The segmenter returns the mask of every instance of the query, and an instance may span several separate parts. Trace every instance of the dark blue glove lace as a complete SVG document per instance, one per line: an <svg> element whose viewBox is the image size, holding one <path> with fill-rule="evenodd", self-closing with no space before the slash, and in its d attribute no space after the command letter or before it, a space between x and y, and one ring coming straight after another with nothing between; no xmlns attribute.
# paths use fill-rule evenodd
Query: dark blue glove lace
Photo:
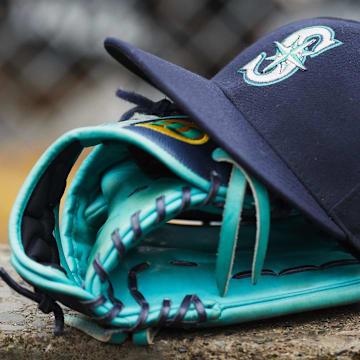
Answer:
<svg viewBox="0 0 360 360"><path fill-rule="evenodd" d="M184 115L179 108L173 103L166 99L155 102L139 94L132 92L128 92L119 88L116 92L116 95L120 98L137 106L124 113L121 117L119 121L124 121L129 119L136 113L143 113L149 115L155 115L160 117L178 115Z"/></svg>
<svg viewBox="0 0 360 360"><path fill-rule="evenodd" d="M64 324L64 315L62 310L60 306L48 295L35 288L35 293L23 287L14 280L10 276L5 270L2 266L0 269L0 276L7 285L20 294L31 300L35 301L38 305L39 309L46 314L53 312L54 313L55 321L54 335L57 336L63 334Z"/></svg>

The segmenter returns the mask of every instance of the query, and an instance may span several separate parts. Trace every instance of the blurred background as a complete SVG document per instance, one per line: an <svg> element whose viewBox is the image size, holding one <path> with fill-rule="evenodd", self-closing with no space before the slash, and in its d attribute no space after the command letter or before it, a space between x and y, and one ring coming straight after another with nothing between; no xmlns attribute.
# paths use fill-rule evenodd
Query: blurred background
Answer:
<svg viewBox="0 0 360 360"><path fill-rule="evenodd" d="M354 0L146 0L0 0L0 242L7 242L7 222L12 203L27 174L41 153L62 133L74 127L116 121L129 105L114 97L115 90L119 87L141 93L154 99L160 99L162 95L125 70L104 52L103 41L107 36L117 37L200 74L206 77L211 77L243 49L264 34L280 26L298 19L317 16L332 16L360 20L360 0Z"/></svg>

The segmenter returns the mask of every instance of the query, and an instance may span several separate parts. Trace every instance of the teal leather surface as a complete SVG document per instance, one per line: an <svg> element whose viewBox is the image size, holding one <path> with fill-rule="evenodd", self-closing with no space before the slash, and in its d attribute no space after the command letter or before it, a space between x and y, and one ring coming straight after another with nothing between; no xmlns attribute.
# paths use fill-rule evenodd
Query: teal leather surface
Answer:
<svg viewBox="0 0 360 360"><path fill-rule="evenodd" d="M108 216L106 221L97 234L87 261L91 264L98 254L104 267L109 271L118 265L118 255L116 250L111 241L111 235L115 229L118 229L125 246L129 249L133 248L138 243L133 241L133 233L131 229L131 216L140 210L140 220L142 232L145 235L159 225L155 225L157 218L156 205L155 200L160 196L165 196L166 214L166 219L170 219L174 217L181 206L182 202L182 187L191 185L178 179L164 178L153 180L146 179L139 168L133 164L125 163L110 169L103 175L103 179L101 183L104 196L107 201ZM90 291L100 294L103 290L100 279L95 271L93 266L89 266L86 273L85 280L85 288ZM197 188L191 188L191 205L195 206L206 198L207 194L201 191ZM129 196L134 190L147 184L147 189L134 193L130 198Z"/></svg>
<svg viewBox="0 0 360 360"><path fill-rule="evenodd" d="M141 330L140 330L133 333L133 340L134 344L139 345L149 345L153 343L153 340L155 336L159 329L154 329L149 328Z"/></svg>
<svg viewBox="0 0 360 360"><path fill-rule="evenodd" d="M225 296L228 289L228 284L230 280L234 260L239 227L241 219L241 215L246 188L246 180L240 169L233 167L232 173L230 179L227 192L219 241L218 253L217 257L215 273L217 286L221 296Z"/></svg>
<svg viewBox="0 0 360 360"><path fill-rule="evenodd" d="M159 237L158 242L164 242L164 246L139 246L130 251L120 266L113 270L110 275L115 287L115 292L126 305L123 316L136 317L140 308L127 290L127 275L131 268L141 262L147 261L151 264L150 268L138 276L139 289L151 306L156 318L163 298L171 298L175 311L185 293L195 293L215 311L218 305L219 311L211 323L221 324L223 322L232 323L271 316L317 308L331 304L345 303L354 296L359 296L359 289L355 288L359 285L360 265L351 265L315 271L307 271L281 276L264 275L257 285L253 285L250 277L242 279L230 278L228 294L224 297L219 296L215 278L216 254L205 249L199 250L166 248L166 237ZM282 270L302 265L314 265L319 266L330 261L353 258L335 244L311 231L301 231L307 223L301 218L295 218L286 226L300 233L291 236L291 244L288 236L275 237L283 230L284 224L274 224L274 235L270 237L269 249L263 268L278 273ZM251 269L254 242L248 235L253 233L251 226L244 224L240 230L239 239L233 270L233 274ZM184 267L172 265L173 260L189 261L197 264L193 267ZM288 304L280 309L272 309L278 300ZM247 307L256 308L255 313L248 313ZM307 236L311 236L313 243L308 245ZM211 227L214 233L218 233L219 227ZM321 292L322 296L316 296L317 291Z"/></svg>
<svg viewBox="0 0 360 360"><path fill-rule="evenodd" d="M128 290L127 277L131 268L142 262L149 262L152 266L138 276L139 289L151 306L148 320L150 324L156 321L164 298L172 298L172 309L169 316L174 316L185 294L196 293L205 304L210 321L201 326L236 322L276 315L290 312L327 306L329 299L319 298L310 301L316 291L324 291L330 293L336 289L331 299L332 304L347 301L350 287L359 281L359 265L352 265L331 269L300 273L275 277L265 275L257 285L253 285L251 278L229 279L229 291L225 297L221 297L218 291L215 274L217 259L216 251L219 240L220 226L181 226L168 224L154 229L145 236L137 246L129 245L129 249L124 258L119 262L115 251L114 258L101 258L109 273L116 295L124 302L125 306L120 317L114 320L114 324L134 324L141 309ZM279 220L272 224L269 248L264 265L262 263L266 252L269 221L269 209L266 205L266 193L261 193L261 185L255 184L261 209L265 212L265 216L260 215L264 230L258 234L258 251L254 253L257 232L255 223L245 223L240 226L236 253L232 274L253 269L253 260L260 258L258 267L278 272L285 269L308 264L317 266L330 261L353 258L334 242L329 240L312 227L300 216ZM155 199L160 193L166 194L166 186L155 192L149 187L148 197L140 192L130 202L116 200L120 195L112 193L108 207L114 210L109 211L107 223L98 232L89 263L97 252L105 248L112 230L123 223L127 224L132 213L138 210L144 211L149 203L151 207L155 207ZM121 192L120 184L124 181L119 174L120 165L105 173L102 184L111 183L110 188ZM90 265L85 282L91 286L85 288L90 292L97 294L105 291ZM184 261L196 263L195 267L186 267L171 265L175 261ZM273 304L280 300L288 304L276 311L272 310ZM142 184L143 176L137 176L133 184L135 188ZM256 317L252 317L248 312L247 307L256 307ZM192 309L186 318L196 320L197 313ZM290 298L298 299L291 303ZM117 180L119 185L113 185ZM128 240L123 236L124 242Z"/></svg>
<svg viewBox="0 0 360 360"><path fill-rule="evenodd" d="M257 230L256 237L253 260L252 269L252 281L254 285L258 282L262 271L268 246L270 229L270 208L268 195L267 190L264 185L263 185L254 178L248 175L248 181L252 191L255 203L257 223Z"/></svg>
<svg viewBox="0 0 360 360"><path fill-rule="evenodd" d="M196 185L196 190L200 195L202 189L206 191L210 186L209 181L201 177L187 168L180 162L163 150L160 143L156 144L145 137L130 131L125 127L138 121L131 120L120 124L106 124L99 126L76 129L59 138L42 156L31 171L19 193L12 210L9 223L9 238L12 251L11 262L18 272L29 282L45 290L74 295L81 300L92 300L96 295L82 288L85 273L89 265L88 258L94 239L94 235L106 218L107 210L102 196L99 191L99 175L108 167L120 161L128 151L127 144L135 145L151 154L167 165L176 174L180 174L186 181ZM58 154L75 142L80 142L83 147L93 146L103 142L107 145L98 145L89 156L85 159L69 189L69 193L64 206L59 237L58 224L55 224L55 233L60 251L65 255L61 257L61 266L67 270L67 274L49 265L41 264L26 255L22 242L21 231L23 213L33 191L44 173L56 158ZM95 309L95 314L100 316L105 314L112 308L112 304L108 302ZM225 195L226 187L220 186L219 194ZM58 205L54 210L55 220L58 221ZM122 324L129 325L126 319ZM76 157L71 161L76 162Z"/></svg>
<svg viewBox="0 0 360 360"><path fill-rule="evenodd" d="M223 215L223 223L221 231L218 259L223 258L223 260L217 260L223 262L230 258L230 254L220 254L220 247L227 242L222 239L223 233L227 233L224 237L228 242L232 241L232 253L235 248L235 243L233 239L237 237L238 231L240 224L241 210L246 182L249 184L252 194L256 211L256 235L251 276L253 284L257 283L261 275L268 245L270 229L270 205L267 190L263 185L245 171L222 149L218 148L212 154L213 158L217 161L229 162L233 165L232 176L229 181L225 207ZM233 254L230 261L226 266L217 265L217 281L220 292L223 296L227 293L228 280L231 273L233 261ZM227 282L222 281L222 286L219 287L219 279L227 278ZM221 268L226 270L228 274L221 273ZM227 219L232 219L232 224L228 224Z"/></svg>
<svg viewBox="0 0 360 360"><path fill-rule="evenodd" d="M337 242L320 232L301 216L291 214L283 219L270 219L270 205L266 188L250 176L219 149L219 158L226 159L234 165L233 179L228 188L222 186L215 200L220 203L226 200L224 217L221 230L221 209L214 206L198 207L207 196L210 186L209 182L166 153L160 144L155 144L145 137L125 129L126 125L113 124L74 130L61 138L46 151L28 177L15 203L10 220L9 233L12 250L12 264L23 278L40 288L64 294L72 294L80 300L93 300L100 294L106 294L109 284L101 282L93 266L93 260L97 255L108 274L116 297L123 302L124 308L112 321L111 325L129 328L137 322L140 308L128 288L128 275L132 268L142 262L150 263L150 267L136 276L138 289L150 305L146 326L153 326L158 319L163 299L171 299L170 318L175 315L185 295L196 294L204 305L208 321L194 326L218 326L360 301L360 264L342 264L335 266L320 266L331 262L354 259ZM54 233L65 273L51 266L38 263L26 255L21 238L22 216L33 190L44 172L60 152L74 141L80 141L83 146L96 146L78 170L67 192L60 226L58 222L58 205L54 210L56 223ZM132 159L128 144L134 145L151 154L173 172L173 176L163 177L152 176ZM199 210L199 225L175 225L166 222L175 217L182 205L183 187L189 187L191 195L190 210ZM238 230L246 179L254 195L246 194L245 209L255 210L256 217L241 222ZM126 251L120 260L110 236L115 228L119 230ZM131 225L131 216L139 211L142 236L135 240ZM157 224L156 198L164 195L165 217L161 224ZM93 310L96 316L106 315L114 306L108 297L106 302ZM149 333L142 330L132 336L135 342L141 344L150 342ZM122 343L127 334L108 334L105 341ZM198 319L198 311L191 305L185 316L186 321ZM76 325L89 333L96 332L91 325L80 322ZM203 214L220 215L215 223L209 222ZM287 271L301 265L304 271Z"/></svg>

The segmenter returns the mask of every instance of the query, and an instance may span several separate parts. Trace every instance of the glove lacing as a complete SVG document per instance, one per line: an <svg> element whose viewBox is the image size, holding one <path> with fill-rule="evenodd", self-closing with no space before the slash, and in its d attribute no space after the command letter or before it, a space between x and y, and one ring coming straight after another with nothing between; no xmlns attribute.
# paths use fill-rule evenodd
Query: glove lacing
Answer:
<svg viewBox="0 0 360 360"><path fill-rule="evenodd" d="M25 297L38 303L38 308L43 312L47 314L53 312L55 319L54 336L62 335L64 328L64 314L62 309L59 305L52 297L34 286L35 292L33 292L20 285L8 274L4 268L0 267L0 276L7 285L17 292ZM116 94L119 98L137 105L123 114L119 121L124 121L129 119L136 113L144 113L150 115L162 116L183 115L175 104L166 99L155 102L139 94L118 89ZM173 318L168 318L172 301L168 299L164 299L158 320L154 326L159 326L173 324L182 322L189 307L193 304L198 314L198 321L206 321L206 317L205 307L197 295L186 295L183 300L176 314ZM149 305L137 288L137 274L147 269L151 265L142 262L129 271L128 284L131 294L141 307L141 312L135 324L130 328L125 329L107 330L110 332L133 331L143 327L148 316L149 310ZM108 280L108 295L109 299L114 305L112 309L104 316L95 318L97 321L108 324L120 313L124 306L122 302L115 298L113 287L105 270L97 257L93 263L94 268L102 282ZM199 206L203 206L213 201L217 195L220 185L220 177L215 171L211 171L211 185L207 196ZM112 241L120 256L125 252L125 247L116 229L112 235ZM190 206L190 188L184 187L182 190L182 203L178 213L183 212L186 208ZM141 237L141 229L138 217L139 213L133 214L131 222L134 234L134 239ZM88 307L96 307L106 303L106 299L103 295L88 301L81 301L82 304ZM162 208L163 202L157 199L158 223L164 220L164 209Z"/></svg>
<svg viewBox="0 0 360 360"><path fill-rule="evenodd" d="M184 115L179 108L173 103L166 99L155 102L139 94L132 92L128 92L119 88L116 92L116 96L120 98L137 106L124 113L121 117L119 121L124 121L129 119L136 113L143 113L149 115L155 115L161 117L165 116L178 115Z"/></svg>
<svg viewBox="0 0 360 360"><path fill-rule="evenodd" d="M171 303L170 299L163 300L159 316L155 324L150 325L154 327L168 326L178 324L184 324L184 318L190 306L193 304L198 314L198 318L196 322L203 322L207 320L207 317L204 304L196 294L185 295L175 316L169 318ZM128 277L128 286L131 294L136 301L141 307L140 313L135 323L132 327L108 330L109 333L113 333L125 331L130 332L144 328L149 312L149 304L138 289L137 284L137 274L151 267L149 263L144 262L133 267L130 271ZM102 317L97 317L96 320L107 325L120 313L123 308L122 302L114 297L113 288L107 272L102 265L98 255L93 262L93 266L102 283L108 281L108 294L109 300L115 305L107 314ZM213 170L210 177L210 187L207 197L197 206L206 206L214 201L218 193L221 181L220 176ZM119 229L115 229L111 236L113 244L118 253L119 260L122 258L126 250L120 235ZM133 235L133 241L136 241L142 234L139 218L139 212L135 212L131 217L131 224ZM189 187L183 187L182 192L182 202L178 214L189 208L191 201L191 195ZM158 215L156 223L165 220L165 214L164 203L158 197L156 201ZM88 300L85 304L94 308L100 305L99 300L103 303L107 300L102 295L90 302Z"/></svg>
<svg viewBox="0 0 360 360"><path fill-rule="evenodd" d="M184 115L175 104L166 99L155 102L139 94L118 89L116 94L119 98L137 105L122 115L119 121L124 121L129 119L136 113L143 113L149 115L155 115L160 117L167 116ZM198 322L206 321L207 317L204 305L196 294L190 294L185 296L177 312L174 317L169 318L171 303L171 299L164 299L162 305L158 319L151 327L158 327L184 323L184 318L190 306L193 304L198 314ZM128 328L108 330L108 332L113 333L124 331L129 332L144 328L149 312L149 304L137 288L137 274L149 268L150 264L145 262L137 265L130 270L128 277L128 286L131 294L136 301L141 307L140 313L135 323L132 327ZM109 299L114 305L112 309L105 315L101 317L97 317L96 320L107 325L120 313L124 306L122 302L114 297L113 288L107 272L103 267L98 255L93 262L94 269L100 278L101 282L108 281L108 295ZM211 171L210 176L210 187L207 197L197 206L204 206L210 203L214 202L219 190L221 181L219 174L215 171ZM142 234L139 218L139 212L135 212L131 217L131 225L133 233L133 241L136 241ZM112 234L112 240L120 258L125 254L125 247L120 236L119 229L115 229ZM182 202L178 212L179 214L186 210L190 205L191 199L190 187L183 187L182 192ZM163 197L156 198L156 208L158 215L156 223L162 222L165 218L165 206ZM86 305L95 307L107 300L103 295L90 302L88 300Z"/></svg>

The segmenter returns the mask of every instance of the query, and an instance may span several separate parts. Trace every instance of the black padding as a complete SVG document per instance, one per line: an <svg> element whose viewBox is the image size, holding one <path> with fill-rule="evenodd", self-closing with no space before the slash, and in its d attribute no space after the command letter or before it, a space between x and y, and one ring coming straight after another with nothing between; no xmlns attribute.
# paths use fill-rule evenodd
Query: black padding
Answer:
<svg viewBox="0 0 360 360"><path fill-rule="evenodd" d="M54 226L54 218L48 211L43 213L43 217L37 219L30 216L24 216L22 222L23 238L23 244L25 252L29 257L38 262L43 263L59 263L57 248L53 246L54 237L52 239L52 230Z"/></svg>
<svg viewBox="0 0 360 360"><path fill-rule="evenodd" d="M24 249L27 256L40 263L58 266L60 262L57 245L53 233L55 222L54 209L60 201L66 186L66 179L74 163L82 148L78 142L74 142L59 155L45 171L32 193L24 212L21 224L21 232Z"/></svg>
<svg viewBox="0 0 360 360"><path fill-rule="evenodd" d="M152 179L157 179L166 177L173 178L177 177L166 165L152 155L136 146L132 145L129 145L128 148L131 156L135 163L139 166L142 171Z"/></svg>

